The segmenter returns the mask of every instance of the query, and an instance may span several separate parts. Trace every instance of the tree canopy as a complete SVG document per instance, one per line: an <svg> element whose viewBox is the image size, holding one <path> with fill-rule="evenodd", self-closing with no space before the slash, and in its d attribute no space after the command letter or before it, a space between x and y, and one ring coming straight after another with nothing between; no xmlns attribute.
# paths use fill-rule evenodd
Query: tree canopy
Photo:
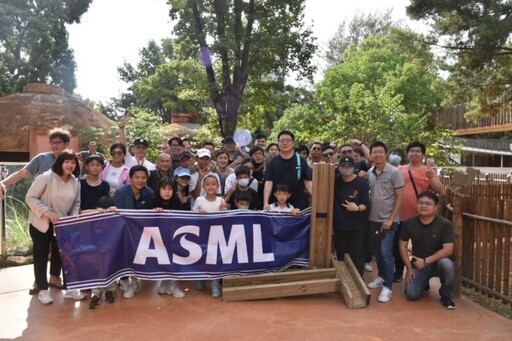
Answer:
<svg viewBox="0 0 512 341"><path fill-rule="evenodd" d="M68 33L65 24L78 23L82 15L87 11L92 0L52 0L40 1L18 0L5 0L0 3L0 96L14 93L20 91L24 84L31 82L40 82L49 83L60 86L70 93L74 90L76 83L74 71L76 67L72 50L68 47Z"/></svg>
<svg viewBox="0 0 512 341"><path fill-rule="evenodd" d="M508 0L493 0L477 1L473 0L451 1L411 0L411 5L407 7L407 13L414 19L427 21L433 28L439 40L429 41L430 44L441 47L446 50L445 67L450 73L452 82L450 90L453 94L451 104L465 102L468 106L469 117L477 118L481 116L492 115L506 107L512 110L512 97L509 90L512 83L512 47L511 43L512 25L512 2Z"/></svg>
<svg viewBox="0 0 512 341"><path fill-rule="evenodd" d="M253 0L236 0L232 1L222 0L203 1L191 0L169 0L171 17L178 20L174 30L177 43L189 48L188 55L199 59L203 65L208 79L209 95L218 117L221 136L231 135L236 128L240 109L247 86L252 82L263 82L267 77L272 81L283 80L290 71L296 72L303 77L311 77L315 68L310 63L316 48L312 31L303 23L305 0L282 1L278 0L259 1Z"/></svg>

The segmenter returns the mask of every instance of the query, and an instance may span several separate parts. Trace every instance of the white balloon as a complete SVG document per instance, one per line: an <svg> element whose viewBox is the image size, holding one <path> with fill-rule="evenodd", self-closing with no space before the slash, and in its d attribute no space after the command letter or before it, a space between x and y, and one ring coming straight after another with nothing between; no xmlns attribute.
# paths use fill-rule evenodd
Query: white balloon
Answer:
<svg viewBox="0 0 512 341"><path fill-rule="evenodd" d="M234 139L236 144L240 147L244 147L248 145L252 142L252 136L250 132L246 129L242 128L238 128L235 132L233 138Z"/></svg>

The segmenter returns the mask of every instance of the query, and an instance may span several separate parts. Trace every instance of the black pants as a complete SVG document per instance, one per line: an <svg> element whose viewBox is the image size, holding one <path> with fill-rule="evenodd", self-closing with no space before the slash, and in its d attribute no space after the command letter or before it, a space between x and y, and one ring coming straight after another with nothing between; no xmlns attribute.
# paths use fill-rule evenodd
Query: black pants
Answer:
<svg viewBox="0 0 512 341"><path fill-rule="evenodd" d="M348 253L352 259L353 262L362 278L364 273L365 249L365 239L367 234L365 230L334 230L335 245L336 253L338 260L342 261L345 253Z"/></svg>
<svg viewBox="0 0 512 341"><path fill-rule="evenodd" d="M393 251L395 268L394 273L394 279L402 278L405 266L401 257L399 249L399 243L400 239L399 237L403 221L399 221L398 227L394 237L393 246Z"/></svg>
<svg viewBox="0 0 512 341"><path fill-rule="evenodd" d="M61 269L61 261L56 239L54 236L53 224L51 224L48 230L44 233L41 232L31 224L29 226L29 231L33 244L33 256L34 274L38 290L48 290L48 284L47 272L48 262L48 254L51 249L51 254L50 275L60 277Z"/></svg>

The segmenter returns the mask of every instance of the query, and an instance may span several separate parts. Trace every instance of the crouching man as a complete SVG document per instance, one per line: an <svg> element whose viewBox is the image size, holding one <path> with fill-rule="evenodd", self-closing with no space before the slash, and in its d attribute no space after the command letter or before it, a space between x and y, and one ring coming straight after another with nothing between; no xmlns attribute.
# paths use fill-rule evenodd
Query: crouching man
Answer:
<svg viewBox="0 0 512 341"><path fill-rule="evenodd" d="M430 277L439 277L441 284L439 292L441 299L441 304L447 309L455 309L455 304L452 299L452 285L455 273L455 264L449 257L453 254L454 244L454 232L452 224L449 220L436 215L436 207L440 201L436 193L428 191L418 194L417 202L418 215L405 221L400 234L400 254L407 268L405 288L405 295L408 300L418 300L428 286ZM412 257L409 258L407 246L410 239L412 243Z"/></svg>

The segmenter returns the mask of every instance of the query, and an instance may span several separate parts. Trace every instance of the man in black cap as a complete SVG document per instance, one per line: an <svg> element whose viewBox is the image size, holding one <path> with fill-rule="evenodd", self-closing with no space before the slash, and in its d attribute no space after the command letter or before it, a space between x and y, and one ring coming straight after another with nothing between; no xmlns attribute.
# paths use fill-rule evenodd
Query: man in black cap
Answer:
<svg viewBox="0 0 512 341"><path fill-rule="evenodd" d="M239 164L242 162L245 156L236 143L232 136L227 136L222 140L223 148L227 153L229 157L228 166L234 169Z"/></svg>
<svg viewBox="0 0 512 341"><path fill-rule="evenodd" d="M124 162L127 167L130 168L135 165L141 165L145 167L149 171L156 169L156 165L146 160L146 155L148 150L149 144L148 140L144 138L137 138L133 143L134 156L131 156L128 152L125 156ZM119 137L120 141L123 145L127 146L126 140L125 127L130 118L129 116L125 116L119 120Z"/></svg>

